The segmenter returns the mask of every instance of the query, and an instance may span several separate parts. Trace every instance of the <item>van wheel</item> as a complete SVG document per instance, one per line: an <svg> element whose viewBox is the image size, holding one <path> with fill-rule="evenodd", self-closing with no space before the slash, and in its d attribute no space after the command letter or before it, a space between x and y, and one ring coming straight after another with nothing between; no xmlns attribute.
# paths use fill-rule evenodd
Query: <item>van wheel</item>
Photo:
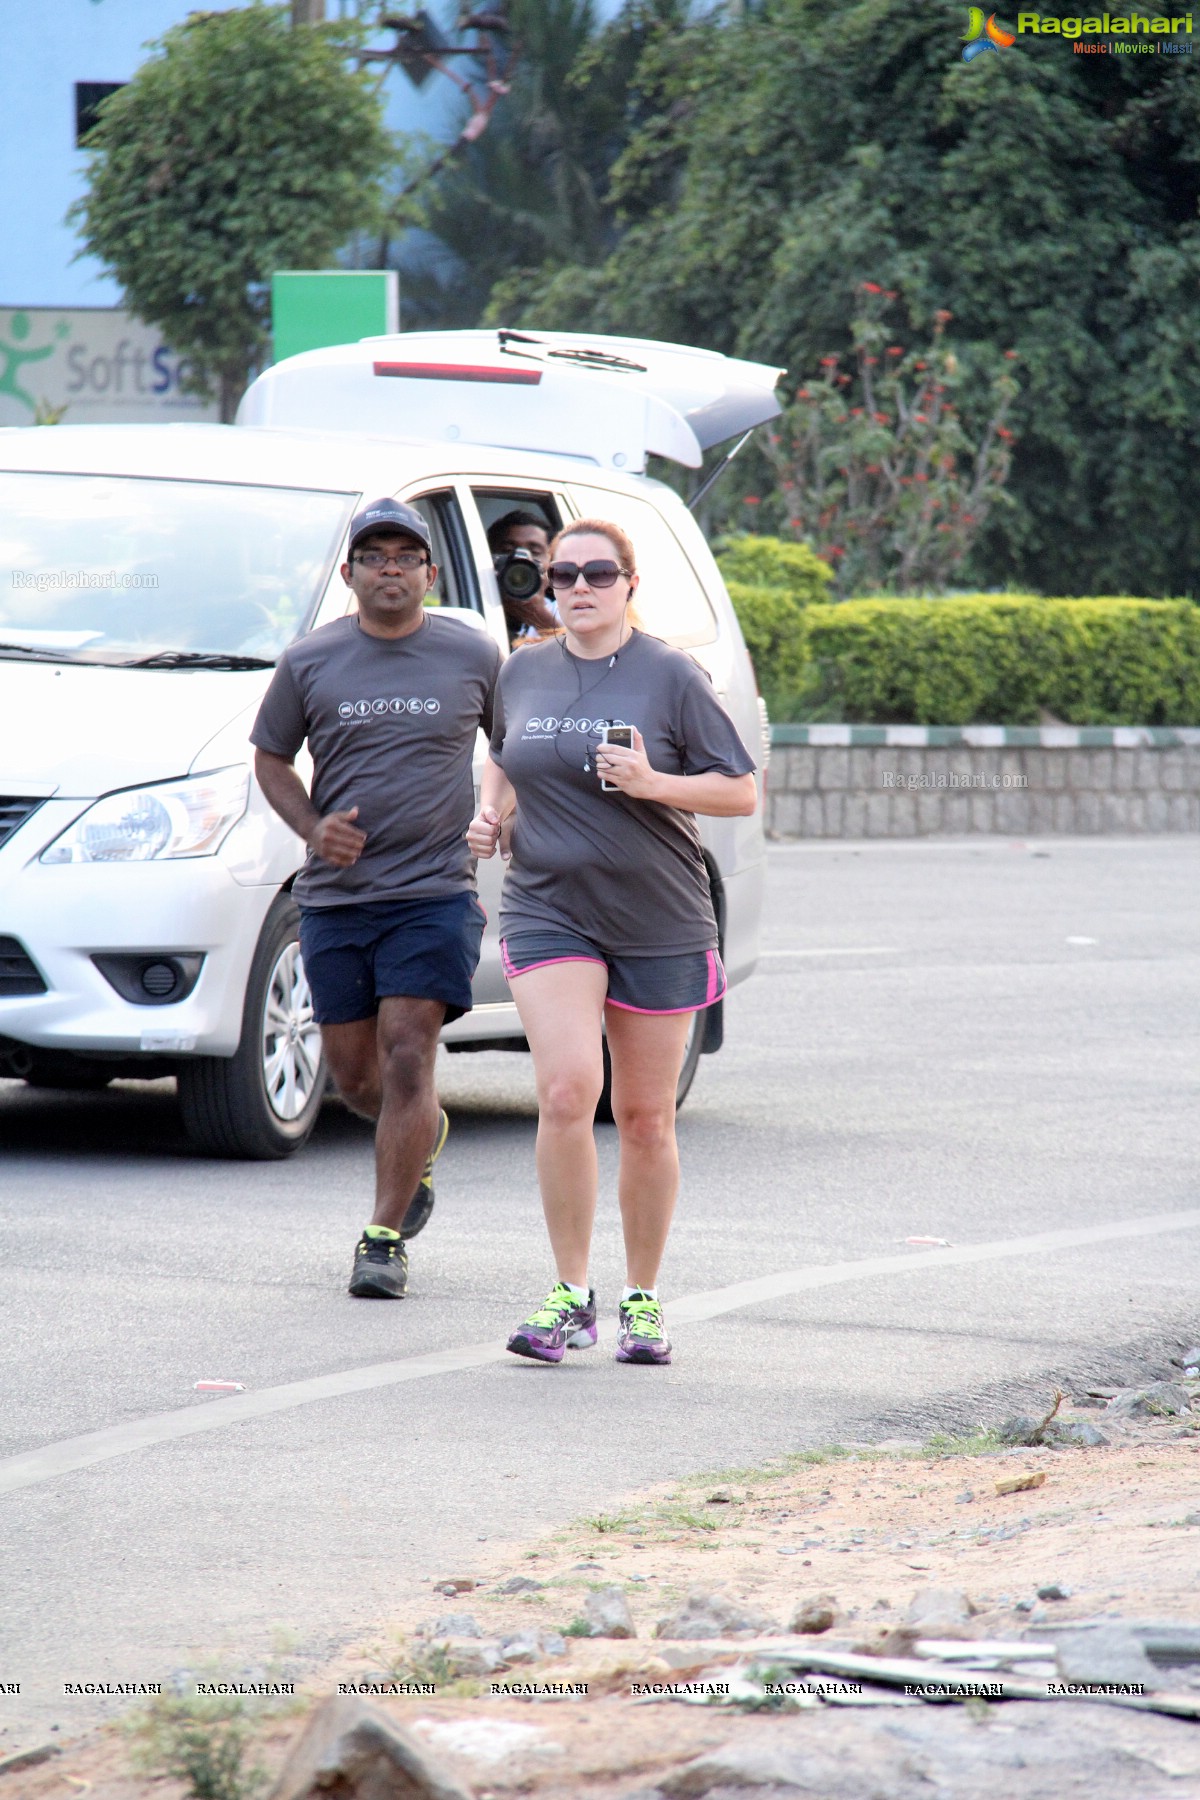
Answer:
<svg viewBox="0 0 1200 1800"><path fill-rule="evenodd" d="M261 933L247 985L241 1040L232 1058L202 1057L180 1065L178 1088L185 1129L193 1146L209 1155L256 1160L284 1159L302 1147L311 1133L326 1090L326 1064L299 947L299 911L289 895L280 895L271 907Z"/></svg>
<svg viewBox="0 0 1200 1800"><path fill-rule="evenodd" d="M700 1058L704 1037L705 1013L698 1012L693 1015L686 1042L676 1094L676 1109L682 1105L691 1087ZM605 1037L603 1044L604 1077L602 1090L595 1114L596 1123L613 1123L611 1083L612 1073L608 1044Z"/></svg>

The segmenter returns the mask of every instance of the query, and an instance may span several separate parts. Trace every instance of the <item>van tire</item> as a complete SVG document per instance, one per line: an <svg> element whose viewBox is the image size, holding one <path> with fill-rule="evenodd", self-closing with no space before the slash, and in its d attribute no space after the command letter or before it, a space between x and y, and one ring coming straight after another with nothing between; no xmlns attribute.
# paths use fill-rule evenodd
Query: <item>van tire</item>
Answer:
<svg viewBox="0 0 1200 1800"><path fill-rule="evenodd" d="M694 1015L686 1042L676 1094L676 1111L682 1105L691 1087L702 1051L705 1035L705 1013L697 1011ZM595 1118L596 1123L613 1123L611 1082L612 1072L607 1039L602 1041L604 1078L601 1095L596 1109Z"/></svg>
<svg viewBox="0 0 1200 1800"><path fill-rule="evenodd" d="M326 1065L299 954L299 911L289 894L280 894L272 904L260 934L247 985L240 1042L233 1057L200 1057L179 1066L177 1085L185 1130L193 1147L206 1155L251 1160L284 1159L302 1148L314 1127L327 1086ZM273 1100L267 1066L291 1071L294 1078ZM298 1035L281 1046L270 1025L286 1018Z"/></svg>

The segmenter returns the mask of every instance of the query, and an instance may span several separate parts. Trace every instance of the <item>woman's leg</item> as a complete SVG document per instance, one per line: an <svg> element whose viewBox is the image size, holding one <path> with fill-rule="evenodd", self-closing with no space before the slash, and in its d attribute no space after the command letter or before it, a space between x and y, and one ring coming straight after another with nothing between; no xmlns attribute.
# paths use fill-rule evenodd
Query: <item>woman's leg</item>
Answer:
<svg viewBox="0 0 1200 1800"><path fill-rule="evenodd" d="M612 1105L620 1142L619 1194L627 1262L627 1286L654 1289L677 1197L679 1170L675 1130L675 1094L692 1014L642 1014L609 1005L605 1010L605 1023L612 1066Z"/></svg>
<svg viewBox="0 0 1200 1800"><path fill-rule="evenodd" d="M601 1026L608 976L604 963L566 960L510 978L510 986L533 1057L538 1099L537 1167L545 1216L559 1278L576 1286L587 1287L588 1262L597 1191L597 1163L592 1121L603 1084Z"/></svg>

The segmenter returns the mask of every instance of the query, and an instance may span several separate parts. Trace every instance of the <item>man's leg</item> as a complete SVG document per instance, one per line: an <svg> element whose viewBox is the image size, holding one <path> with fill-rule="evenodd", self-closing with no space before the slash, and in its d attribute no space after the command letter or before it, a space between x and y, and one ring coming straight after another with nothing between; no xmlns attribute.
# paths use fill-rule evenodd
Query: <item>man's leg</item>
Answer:
<svg viewBox="0 0 1200 1800"><path fill-rule="evenodd" d="M329 1069L339 1094L347 1106L358 1115L373 1121L378 1118L381 1099L378 1044L378 1019L374 1016L341 1024L326 1024L321 1027L323 1044Z"/></svg>
<svg viewBox="0 0 1200 1800"><path fill-rule="evenodd" d="M441 1001L398 996L381 999L376 1031L376 1066L379 1092L376 1133L376 1205L372 1223L398 1232L412 1201L440 1123L434 1076L437 1043L447 1010Z"/></svg>

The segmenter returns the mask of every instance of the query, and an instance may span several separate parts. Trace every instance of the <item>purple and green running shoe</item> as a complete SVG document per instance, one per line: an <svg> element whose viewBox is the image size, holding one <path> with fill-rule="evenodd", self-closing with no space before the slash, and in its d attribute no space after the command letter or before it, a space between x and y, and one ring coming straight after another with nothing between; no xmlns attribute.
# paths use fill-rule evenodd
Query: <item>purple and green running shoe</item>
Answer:
<svg viewBox="0 0 1200 1800"><path fill-rule="evenodd" d="M636 1289L619 1307L616 1357L617 1361L654 1364L668 1364L671 1360L671 1345L666 1333L664 1317L660 1301Z"/></svg>
<svg viewBox="0 0 1200 1800"><path fill-rule="evenodd" d="M556 1284L543 1303L508 1339L507 1350L517 1355L552 1363L562 1362L565 1348L583 1348L596 1344L597 1337L595 1292L590 1289L586 1303L581 1302L562 1282Z"/></svg>

